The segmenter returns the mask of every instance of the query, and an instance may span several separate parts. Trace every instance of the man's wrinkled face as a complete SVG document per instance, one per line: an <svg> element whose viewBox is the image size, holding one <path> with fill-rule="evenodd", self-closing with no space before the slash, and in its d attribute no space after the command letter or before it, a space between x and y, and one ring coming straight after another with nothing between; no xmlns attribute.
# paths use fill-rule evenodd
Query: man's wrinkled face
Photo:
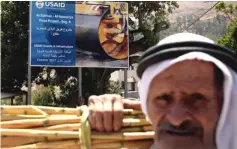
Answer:
<svg viewBox="0 0 237 149"><path fill-rule="evenodd" d="M197 60L187 60L182 62L175 64L164 71L154 78L152 81L149 89L147 107L148 105L148 113L154 129L155 131L155 140L156 146L160 149L215 149L215 131L222 105L222 87L216 84L214 64Z"/></svg>

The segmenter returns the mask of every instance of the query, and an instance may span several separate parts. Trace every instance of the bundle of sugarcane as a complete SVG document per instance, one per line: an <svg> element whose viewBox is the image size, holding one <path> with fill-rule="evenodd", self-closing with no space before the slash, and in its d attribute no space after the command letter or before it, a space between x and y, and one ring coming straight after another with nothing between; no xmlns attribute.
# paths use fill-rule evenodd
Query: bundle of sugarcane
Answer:
<svg viewBox="0 0 237 149"><path fill-rule="evenodd" d="M63 148L92 149L100 149L129 148L149 148L153 141L152 140L154 133L152 130L151 124L147 121L145 117L141 111L130 109L125 109L123 122L121 132L109 133L104 133L93 131L91 131L88 119L89 111L87 106L83 106L75 108L43 107L45 106L1 106L1 147L7 149L7 148L32 149L40 148L49 149Z"/></svg>

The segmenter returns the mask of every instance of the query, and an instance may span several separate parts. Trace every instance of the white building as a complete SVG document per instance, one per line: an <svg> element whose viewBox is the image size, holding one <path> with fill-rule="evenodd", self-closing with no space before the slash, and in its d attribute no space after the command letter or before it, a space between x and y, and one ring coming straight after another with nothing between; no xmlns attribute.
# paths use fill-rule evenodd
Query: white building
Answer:
<svg viewBox="0 0 237 149"><path fill-rule="evenodd" d="M139 79L136 74L136 70L137 64L134 64L134 65L130 67L127 71L127 83L128 97L138 98L138 94L137 90L138 92L137 84L139 80ZM122 85L123 90L124 88L124 70L122 69L119 70L112 73L111 74L110 80L113 81L119 81Z"/></svg>

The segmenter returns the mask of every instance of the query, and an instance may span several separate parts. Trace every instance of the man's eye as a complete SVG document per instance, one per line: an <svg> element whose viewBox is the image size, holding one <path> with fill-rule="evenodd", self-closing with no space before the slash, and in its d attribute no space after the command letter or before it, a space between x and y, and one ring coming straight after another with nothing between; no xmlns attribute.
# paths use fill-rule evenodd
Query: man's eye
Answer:
<svg viewBox="0 0 237 149"><path fill-rule="evenodd" d="M163 94L163 95L157 97L158 100L170 101L172 98L171 96L167 94Z"/></svg>
<svg viewBox="0 0 237 149"><path fill-rule="evenodd" d="M204 99L206 99L205 96L199 93L192 93L190 98L192 99L190 100L189 101L189 105L197 110L200 109L201 109L205 108L207 104L207 100Z"/></svg>
<svg viewBox="0 0 237 149"><path fill-rule="evenodd" d="M197 100L202 100L206 98L202 95L198 93L194 93L191 95L192 99Z"/></svg>
<svg viewBox="0 0 237 149"><path fill-rule="evenodd" d="M154 106L156 106L158 108L166 108L169 104L172 99L172 97L171 96L167 94L162 94L164 95L157 96L154 101Z"/></svg>

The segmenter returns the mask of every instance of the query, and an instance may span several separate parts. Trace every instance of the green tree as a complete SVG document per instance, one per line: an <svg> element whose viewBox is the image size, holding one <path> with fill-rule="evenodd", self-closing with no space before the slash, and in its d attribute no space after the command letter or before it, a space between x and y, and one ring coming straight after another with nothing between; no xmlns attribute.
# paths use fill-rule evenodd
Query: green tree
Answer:
<svg viewBox="0 0 237 149"><path fill-rule="evenodd" d="M218 40L218 44L225 46L230 48L237 53L237 18L235 18L233 22L229 24L228 25L226 34L223 36Z"/></svg>
<svg viewBox="0 0 237 149"><path fill-rule="evenodd" d="M120 82L118 81L109 81L108 92L106 93L111 94L120 94L122 90L121 87L122 86Z"/></svg>
<svg viewBox="0 0 237 149"><path fill-rule="evenodd" d="M221 12L223 14L227 17L228 17L228 19L232 22L234 22L234 20L236 16L235 16L237 12L237 6L236 4L228 3L230 4L223 2L219 2L216 6L216 8L215 6L217 12Z"/></svg>
<svg viewBox="0 0 237 149"><path fill-rule="evenodd" d="M1 2L1 12L2 10L1 17L1 24L2 28L1 33L1 49L2 53L1 66L1 84L2 82L1 90L8 91L13 91L18 89L21 87L22 83L26 78L27 73L28 49L28 25L29 27L28 17L29 13L28 8L29 2L8 2L4 1L6 2Z"/></svg>
<svg viewBox="0 0 237 149"><path fill-rule="evenodd" d="M216 11L219 12L223 13L230 21L227 27L227 31L225 35L221 37L218 41L218 44L231 48L233 51L237 52L237 16L236 18L237 10L237 5L232 4L228 4L224 2L220 2L216 7Z"/></svg>
<svg viewBox="0 0 237 149"><path fill-rule="evenodd" d="M129 24L131 28L129 32L130 38L130 54L133 54L137 52L146 50L149 47L157 43L158 42L160 38L159 34L160 32L169 28L170 24L167 16L176 8L178 7L178 6L177 2L169 1L155 1L151 2L141 1L130 1L132 2L128 2L129 6Z"/></svg>
<svg viewBox="0 0 237 149"><path fill-rule="evenodd" d="M52 88L50 87L42 87L36 91L33 91L32 94L32 104L35 105L50 106L54 106L53 101L53 97L54 99L52 92L53 94Z"/></svg>

